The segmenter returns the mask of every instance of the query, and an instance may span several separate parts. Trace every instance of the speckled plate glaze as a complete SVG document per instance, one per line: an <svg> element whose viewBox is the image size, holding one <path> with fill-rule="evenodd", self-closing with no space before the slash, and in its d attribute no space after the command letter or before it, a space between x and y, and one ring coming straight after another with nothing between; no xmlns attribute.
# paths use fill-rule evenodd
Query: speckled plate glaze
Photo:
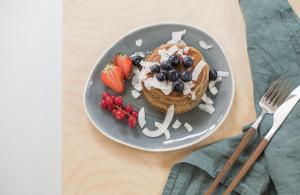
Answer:
<svg viewBox="0 0 300 195"><path fill-rule="evenodd" d="M103 52L96 64L94 66L87 80L84 95L84 106L89 119L96 129L112 140L124 145L138 149L155 152L171 151L184 148L190 146L203 140L216 131L225 119L231 107L234 93L234 81L229 61L220 45L216 40L203 31L191 25L179 23L160 23L145 26L134 30L126 34L110 46L107 50ZM155 138L151 138L144 135L141 128L137 125L137 127L133 129L128 128L127 121L117 121L108 110L102 110L99 106L99 102L101 98L101 93L107 89L99 79L100 73L106 63L114 57L115 53L121 51L130 55L141 50L145 53L155 48L171 39L171 32L178 31L186 29L186 33L182 38L187 44L200 50L204 56L205 60L215 69L229 72L230 76L217 83L219 93L213 98L216 110L212 115L202 111L197 107L189 112L179 115L175 115L169 128L171 136L171 140L177 140L166 142L165 135ZM126 91L123 95L125 104L128 103L133 104L137 110L142 107L145 107L147 126L150 129L155 129L154 122L157 121L163 122L165 115L155 110L144 100L142 96L136 100L131 96L131 81L128 81ZM182 122L187 122L192 125L194 129L192 132L188 132L183 125L177 130L171 128L172 124L177 118ZM213 48L206 50L200 47L199 42L200 40L213 45ZM135 43L136 39L143 39L142 47L137 47Z"/></svg>

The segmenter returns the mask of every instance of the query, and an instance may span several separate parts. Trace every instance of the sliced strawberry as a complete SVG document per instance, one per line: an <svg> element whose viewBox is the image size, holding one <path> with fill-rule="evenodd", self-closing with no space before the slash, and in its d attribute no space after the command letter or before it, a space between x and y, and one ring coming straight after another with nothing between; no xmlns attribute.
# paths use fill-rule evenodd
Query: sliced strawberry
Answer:
<svg viewBox="0 0 300 195"><path fill-rule="evenodd" d="M128 79L128 77L129 77L132 70L132 61L130 57L123 53L117 53L114 58L114 64L122 69L124 75L124 79Z"/></svg>
<svg viewBox="0 0 300 195"><path fill-rule="evenodd" d="M117 66L116 66L111 62L109 63L108 63L102 71L101 74L101 79L106 86L110 88L117 93L121 93L124 91L125 87L123 77L124 79L124 76L121 68Z"/></svg>

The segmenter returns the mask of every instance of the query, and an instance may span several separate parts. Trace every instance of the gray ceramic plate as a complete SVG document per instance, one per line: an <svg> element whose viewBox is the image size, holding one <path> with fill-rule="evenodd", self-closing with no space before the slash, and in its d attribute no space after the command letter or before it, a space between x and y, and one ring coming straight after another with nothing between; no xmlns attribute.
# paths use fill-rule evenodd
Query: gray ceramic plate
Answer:
<svg viewBox="0 0 300 195"><path fill-rule="evenodd" d="M87 81L84 96L84 105L88 116L90 120L99 131L109 138L119 143L135 148L148 151L158 152L175 150L190 146L203 140L217 130L226 117L232 105L234 90L234 85L233 76L229 62L223 50L217 41L201 30L188 24L168 23L160 23L146 26L139 28L128 33L111 45L101 56L93 68ZM150 51L162 44L171 39L171 32L178 31L186 29L186 33L182 38L187 44L200 50L203 54L207 62L215 69L229 72L230 76L217 83L219 93L213 98L216 110L212 115L202 111L197 107L191 111L174 117L171 126L177 117L182 122L187 122L193 126L194 130L188 133L183 126L176 130L169 128L171 136L171 140L178 140L168 144L163 143L165 139L164 135L156 138L150 138L144 135L141 128L130 129L127 125L127 121L118 121L107 111L99 108L100 94L107 89L102 83L99 78L100 73L106 63L114 57L115 53L121 51L128 54L132 54L138 51ZM147 125L148 129L154 129L154 121L164 121L164 115L155 110L144 100L142 96L137 100L132 97L130 92L132 87L130 83L127 83L127 87L124 96L125 103L132 103L137 109L145 106ZM214 46L209 50L202 49L199 45L199 39ZM141 47L136 46L135 41L140 38L144 41Z"/></svg>

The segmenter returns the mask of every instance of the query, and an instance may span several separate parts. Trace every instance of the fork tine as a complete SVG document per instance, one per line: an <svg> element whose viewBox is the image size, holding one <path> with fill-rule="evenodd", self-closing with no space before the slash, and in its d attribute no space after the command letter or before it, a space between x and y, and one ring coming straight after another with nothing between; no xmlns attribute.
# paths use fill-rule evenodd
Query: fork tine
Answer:
<svg viewBox="0 0 300 195"><path fill-rule="evenodd" d="M284 95L284 92L287 88L286 87L288 83L289 82L285 80L279 85L278 90L278 92L276 94L273 98L274 99L270 99L270 103L271 105L275 105L275 104L278 100L278 99Z"/></svg>
<svg viewBox="0 0 300 195"><path fill-rule="evenodd" d="M280 91L282 84L286 81L282 80L281 82L276 83L277 85L273 91L271 93L266 99L266 101L270 102L271 103L274 98Z"/></svg>
<svg viewBox="0 0 300 195"><path fill-rule="evenodd" d="M279 82L281 81L282 77L281 75L279 78L274 81L273 82L266 92L265 92L264 96L267 101L268 98L272 93Z"/></svg>
<svg viewBox="0 0 300 195"><path fill-rule="evenodd" d="M285 87L283 92L282 94L274 104L274 105L279 106L282 104L289 94L290 90L291 90L292 82L290 81L288 81L286 87Z"/></svg>

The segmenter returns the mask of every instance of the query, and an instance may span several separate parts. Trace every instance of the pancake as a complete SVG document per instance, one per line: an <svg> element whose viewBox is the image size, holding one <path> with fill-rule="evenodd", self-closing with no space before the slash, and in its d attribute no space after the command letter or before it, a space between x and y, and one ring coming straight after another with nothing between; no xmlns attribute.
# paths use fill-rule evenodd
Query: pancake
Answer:
<svg viewBox="0 0 300 195"><path fill-rule="evenodd" d="M153 87L149 91L145 86L142 81L142 87L143 87L142 91L146 100L156 109L162 112L166 112L168 108L173 104L175 109L175 114L184 113L192 109L197 106L200 102L207 88L209 79L209 65L206 63L204 67L199 75L197 80L193 81L194 86L190 89L195 92L195 97L196 98L192 99L190 94L185 95L181 92L172 91L169 95L164 94L161 90ZM192 72L201 60L204 60L203 56L200 51L193 47L180 44L176 44L176 45L180 50L186 47L190 47L189 48L187 55L193 57L194 62L191 68ZM146 61L153 62L160 62L160 56L157 51L164 49L167 49L174 45L174 44L165 44L155 49L147 56ZM181 64L174 68L180 72L186 69ZM148 73L146 77L154 77L154 73Z"/></svg>

